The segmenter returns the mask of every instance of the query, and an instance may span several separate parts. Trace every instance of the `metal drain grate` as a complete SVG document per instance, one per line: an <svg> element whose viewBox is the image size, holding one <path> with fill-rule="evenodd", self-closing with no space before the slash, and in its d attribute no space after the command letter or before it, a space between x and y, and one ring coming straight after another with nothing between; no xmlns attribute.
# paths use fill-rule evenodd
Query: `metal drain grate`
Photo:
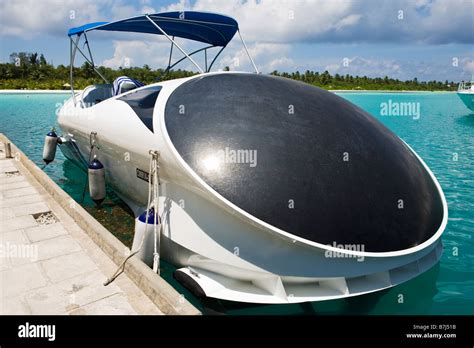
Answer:
<svg viewBox="0 0 474 348"><path fill-rule="evenodd" d="M21 173L18 171L6 171L8 172L4 172L7 177L20 176L21 176Z"/></svg>
<svg viewBox="0 0 474 348"><path fill-rule="evenodd" d="M56 223L58 220L54 214L50 211L48 211L46 212L32 214L33 218L35 219L38 224L43 225L48 225Z"/></svg>

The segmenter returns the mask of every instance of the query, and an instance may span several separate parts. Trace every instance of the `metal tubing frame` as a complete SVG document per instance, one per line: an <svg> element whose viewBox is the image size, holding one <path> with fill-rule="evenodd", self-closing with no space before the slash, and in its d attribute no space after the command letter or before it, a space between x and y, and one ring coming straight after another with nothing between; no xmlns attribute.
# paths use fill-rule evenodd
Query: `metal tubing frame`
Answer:
<svg viewBox="0 0 474 348"><path fill-rule="evenodd" d="M70 44L69 42L70 50L70 71L69 75L70 81L70 87L74 104L75 104L75 97L73 83L73 70L72 53L73 48L72 45L72 40L70 37Z"/></svg>
<svg viewBox="0 0 474 348"><path fill-rule="evenodd" d="M77 38L75 43L71 37L70 38L70 84L74 105L76 105L76 102L74 88L74 83L73 74L74 62L77 48L77 44L80 38L79 34ZM74 43L74 48L73 46Z"/></svg>
<svg viewBox="0 0 474 348"><path fill-rule="evenodd" d="M223 46L216 55L209 66L209 69L208 67L207 72L210 72L210 70L212 67L214 63L218 57L225 48L227 46Z"/></svg>
<svg viewBox="0 0 474 348"><path fill-rule="evenodd" d="M256 66L255 63L252 58L248 51L245 41L244 41L242 36L240 32L240 30L237 31L241 40L245 50L252 63L257 74L259 74L259 71Z"/></svg>
<svg viewBox="0 0 474 348"><path fill-rule="evenodd" d="M77 50L78 51L79 51L86 61L86 62L90 64L96 73L108 84L109 84L109 82L98 70L93 64L86 56L81 50L78 46L76 42L73 41L74 44ZM78 41L77 39L76 41ZM79 39L79 36L78 37Z"/></svg>
<svg viewBox="0 0 474 348"><path fill-rule="evenodd" d="M157 24L147 15L144 16L169 40L186 56L198 69L200 73L204 73L204 72L200 66L180 47L175 41L171 39L167 33Z"/></svg>
<svg viewBox="0 0 474 348"><path fill-rule="evenodd" d="M171 64L172 57L173 51L174 43L172 40L171 44L170 53L169 59L168 66L166 70L168 70L170 68ZM173 35L173 39L174 41L174 37Z"/></svg>
<svg viewBox="0 0 474 348"><path fill-rule="evenodd" d="M95 67L95 64L93 59L93 55L92 55L88 39L85 31L84 33L85 43L87 46L87 47L89 54L91 62L93 67Z"/></svg>
<svg viewBox="0 0 474 348"><path fill-rule="evenodd" d="M226 47L226 45L221 48L208 67L207 49L212 48L217 46L212 45L201 48L189 54L188 54L174 41L174 37L172 38L157 24L147 15L145 17L170 41L171 45L168 66L165 71L165 74L175 66L187 58L197 67L200 73L209 72L217 59ZM74 104L76 104L73 72L76 53L79 51L86 61L86 62L90 64L96 73L107 83L109 82L99 71L95 66L87 36L84 31L85 43L87 47L90 59L86 56L78 46L80 39L80 33L74 41L72 37L70 37L70 82L72 95ZM201 67L191 58L191 56L204 50L205 60L205 70L203 71ZM247 46L238 28L238 33L244 48L257 74L260 73L248 50ZM172 66L171 63L174 45L186 56L176 61Z"/></svg>
<svg viewBox="0 0 474 348"><path fill-rule="evenodd" d="M206 52L207 49L214 47L217 47L215 46L210 45L196 50L189 54L189 56L191 56L204 50ZM179 63L189 57L183 57L177 61L167 68L167 71L171 69ZM206 72L208 72L207 69Z"/></svg>

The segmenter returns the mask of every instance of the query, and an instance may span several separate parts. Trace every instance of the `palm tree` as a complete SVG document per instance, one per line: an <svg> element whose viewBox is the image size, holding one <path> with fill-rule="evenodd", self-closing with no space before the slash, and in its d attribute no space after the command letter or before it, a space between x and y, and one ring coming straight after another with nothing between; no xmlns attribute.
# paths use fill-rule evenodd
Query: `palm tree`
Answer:
<svg viewBox="0 0 474 348"><path fill-rule="evenodd" d="M36 53L31 53L29 56L29 63L34 66L38 65L38 53L34 52Z"/></svg>

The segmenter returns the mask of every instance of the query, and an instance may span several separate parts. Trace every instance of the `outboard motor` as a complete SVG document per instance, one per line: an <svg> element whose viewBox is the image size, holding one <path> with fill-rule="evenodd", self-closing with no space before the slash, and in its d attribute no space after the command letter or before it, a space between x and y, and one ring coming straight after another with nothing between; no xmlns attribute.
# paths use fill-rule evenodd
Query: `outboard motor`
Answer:
<svg viewBox="0 0 474 348"><path fill-rule="evenodd" d="M105 176L105 170L103 164L94 156L93 161L89 165L88 169L89 189L91 199L99 206L105 198L106 193Z"/></svg>
<svg viewBox="0 0 474 348"><path fill-rule="evenodd" d="M56 133L54 128L52 128L50 132L45 136L45 139L43 151L43 159L46 164L50 163L54 160L58 141L58 137Z"/></svg>
<svg viewBox="0 0 474 348"><path fill-rule="evenodd" d="M136 255L146 264L152 268L153 263L154 243L154 215L155 213L154 208L150 208L148 215L148 224L146 221L146 211L141 214L140 216L135 219L135 231L132 248L131 250L134 251L140 249ZM159 222L157 219L157 225Z"/></svg>

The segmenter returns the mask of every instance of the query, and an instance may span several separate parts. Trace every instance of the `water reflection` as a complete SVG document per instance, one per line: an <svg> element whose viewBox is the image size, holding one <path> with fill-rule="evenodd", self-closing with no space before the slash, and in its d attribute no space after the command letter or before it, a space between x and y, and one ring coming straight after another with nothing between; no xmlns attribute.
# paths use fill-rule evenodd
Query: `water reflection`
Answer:
<svg viewBox="0 0 474 348"><path fill-rule="evenodd" d="M460 116L456 117L456 122L463 125L467 126L474 127L474 112L473 112Z"/></svg>
<svg viewBox="0 0 474 348"><path fill-rule="evenodd" d="M133 241L134 225L134 215L130 208L114 193L110 187L107 187L107 193L106 198L99 208L94 202L90 199L87 186L87 173L69 160L65 160L62 164L62 174L60 179L62 188L78 203L82 205L84 209L103 225L123 243L130 248Z"/></svg>

